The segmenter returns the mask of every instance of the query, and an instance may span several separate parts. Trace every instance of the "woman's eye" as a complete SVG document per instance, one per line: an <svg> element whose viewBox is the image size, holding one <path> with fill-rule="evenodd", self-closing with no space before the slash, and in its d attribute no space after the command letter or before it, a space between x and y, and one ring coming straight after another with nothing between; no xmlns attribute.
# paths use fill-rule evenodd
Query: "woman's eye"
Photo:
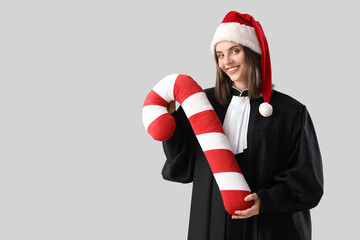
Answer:
<svg viewBox="0 0 360 240"><path fill-rule="evenodd" d="M239 50L237 49L235 49L231 52L234 54L240 53L239 52Z"/></svg>
<svg viewBox="0 0 360 240"><path fill-rule="evenodd" d="M224 55L223 54L219 54L218 57L218 58L222 58Z"/></svg>

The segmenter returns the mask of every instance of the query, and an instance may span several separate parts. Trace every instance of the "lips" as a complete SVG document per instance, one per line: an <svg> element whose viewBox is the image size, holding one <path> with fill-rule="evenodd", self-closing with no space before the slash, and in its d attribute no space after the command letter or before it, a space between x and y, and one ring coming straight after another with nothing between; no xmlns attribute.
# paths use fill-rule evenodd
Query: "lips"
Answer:
<svg viewBox="0 0 360 240"><path fill-rule="evenodd" d="M238 70L240 66L235 66L227 68L226 69L229 74L233 74L234 73Z"/></svg>

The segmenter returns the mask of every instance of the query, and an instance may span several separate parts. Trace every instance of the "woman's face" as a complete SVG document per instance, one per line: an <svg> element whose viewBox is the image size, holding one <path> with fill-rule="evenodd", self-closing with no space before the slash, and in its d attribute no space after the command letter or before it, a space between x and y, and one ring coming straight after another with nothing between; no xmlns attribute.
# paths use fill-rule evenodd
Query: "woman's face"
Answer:
<svg viewBox="0 0 360 240"><path fill-rule="evenodd" d="M222 42L218 42L215 48L218 60L218 64L221 70L225 72L230 78L233 82L234 86L240 89L244 89L248 87L248 80L247 76L248 72L248 63L246 59L244 54L243 47L239 44L227 41Z"/></svg>

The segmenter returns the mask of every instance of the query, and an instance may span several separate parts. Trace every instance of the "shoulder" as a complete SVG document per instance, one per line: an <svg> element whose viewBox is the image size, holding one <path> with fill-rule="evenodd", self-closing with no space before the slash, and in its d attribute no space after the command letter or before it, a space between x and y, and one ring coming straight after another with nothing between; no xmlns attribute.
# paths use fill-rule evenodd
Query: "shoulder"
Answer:
<svg viewBox="0 0 360 240"><path fill-rule="evenodd" d="M275 109L282 112L284 111L296 113L302 109L306 108L305 105L300 102L294 98L286 94L276 90L273 90L271 94L271 98L270 103L273 107L275 111Z"/></svg>
<svg viewBox="0 0 360 240"><path fill-rule="evenodd" d="M204 89L204 91L207 96L207 97L212 104L216 103L215 102L215 88L213 87L211 88Z"/></svg>
<svg viewBox="0 0 360 240"><path fill-rule="evenodd" d="M208 88L204 90L208 99L214 110L218 115L221 121L223 120L223 118L225 115L228 105L229 104L223 105L221 104L216 100L215 95L215 89L213 86L212 88Z"/></svg>
<svg viewBox="0 0 360 240"><path fill-rule="evenodd" d="M288 106L295 107L300 107L304 106L303 104L294 98L284 93L277 90L273 90L271 94L271 101L275 103L276 104L284 104Z"/></svg>
<svg viewBox="0 0 360 240"><path fill-rule="evenodd" d="M275 122L279 122L282 125L286 125L290 123L299 124L304 122L304 120L310 118L308 111L305 105L294 98L284 93L280 92L276 90L273 90L271 96L270 104L272 105L273 109L273 114ZM294 126L296 125L291 125Z"/></svg>
<svg viewBox="0 0 360 240"><path fill-rule="evenodd" d="M204 90L204 91L208 97L210 96L214 97L215 93L215 88L213 87L205 89Z"/></svg>

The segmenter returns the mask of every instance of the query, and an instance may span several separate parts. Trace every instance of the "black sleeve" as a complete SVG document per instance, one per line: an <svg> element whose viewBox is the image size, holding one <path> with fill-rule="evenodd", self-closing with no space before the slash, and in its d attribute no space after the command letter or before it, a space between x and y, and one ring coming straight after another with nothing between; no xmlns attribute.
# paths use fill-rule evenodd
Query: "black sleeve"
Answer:
<svg viewBox="0 0 360 240"><path fill-rule="evenodd" d="M293 144L293 149L286 163L286 170L274 176L275 185L270 188L260 190L257 193L261 201L260 206L260 213L275 212L291 212L313 208L318 204L323 194L323 180L322 161L319 147L314 127L309 114L305 106L300 109L298 119L294 125L292 136Z"/></svg>
<svg viewBox="0 0 360 240"><path fill-rule="evenodd" d="M162 174L163 178L166 180L183 183L187 183L192 182L193 178L193 172L196 150L198 144L194 133L191 127L190 123L185 114L181 106L172 114L176 121L176 129L172 137L168 140L163 142L163 148L167 159L164 166L163 165Z"/></svg>

